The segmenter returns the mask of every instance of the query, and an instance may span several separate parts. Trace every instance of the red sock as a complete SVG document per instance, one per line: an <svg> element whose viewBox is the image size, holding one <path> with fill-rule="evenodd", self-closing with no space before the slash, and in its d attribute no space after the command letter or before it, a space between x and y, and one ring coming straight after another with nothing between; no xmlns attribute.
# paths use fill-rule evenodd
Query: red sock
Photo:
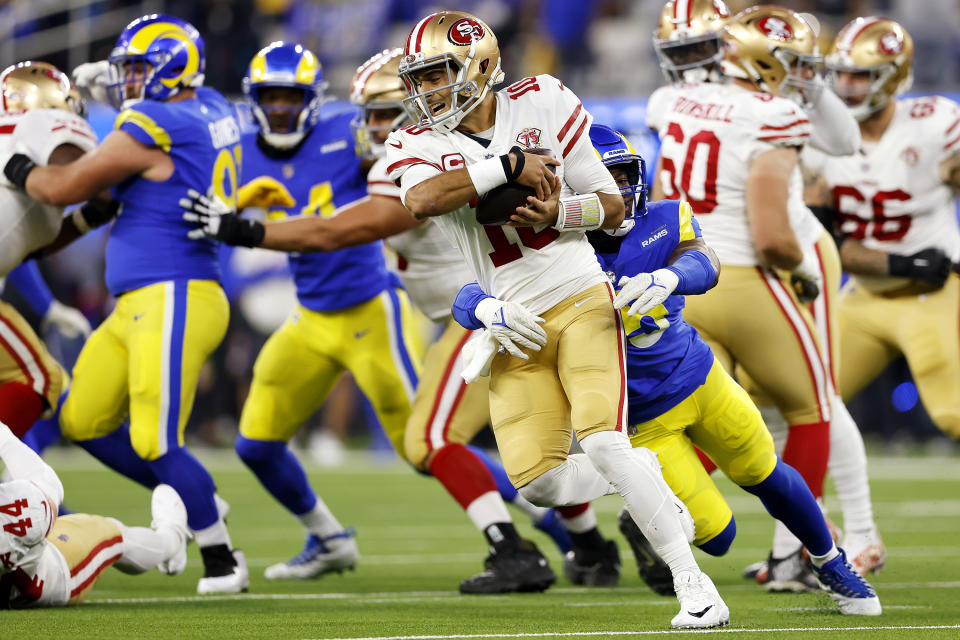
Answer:
<svg viewBox="0 0 960 640"><path fill-rule="evenodd" d="M590 508L590 503L583 503L585 504L567 506L555 507L556 511L565 519L572 519L585 513Z"/></svg>
<svg viewBox="0 0 960 640"><path fill-rule="evenodd" d="M429 469L430 473L443 485L454 499L465 509L482 495L491 491L497 492L497 486L491 473L477 457L463 444L451 443L446 445L435 454Z"/></svg>
<svg viewBox="0 0 960 640"><path fill-rule="evenodd" d="M16 381L12 381L0 385L0 421L7 425L17 438L22 438L40 416L43 411L43 404L41 398L32 387L24 383Z"/></svg>
<svg viewBox="0 0 960 640"><path fill-rule="evenodd" d="M707 455L698 448L694 446L695 451L703 466L708 474L712 474L716 470L717 466Z"/></svg>
<svg viewBox="0 0 960 640"><path fill-rule="evenodd" d="M823 487L829 455L829 422L819 422L806 424L790 426L786 443L782 457L782 461L793 467L801 474L814 497L821 498L823 494Z"/></svg>

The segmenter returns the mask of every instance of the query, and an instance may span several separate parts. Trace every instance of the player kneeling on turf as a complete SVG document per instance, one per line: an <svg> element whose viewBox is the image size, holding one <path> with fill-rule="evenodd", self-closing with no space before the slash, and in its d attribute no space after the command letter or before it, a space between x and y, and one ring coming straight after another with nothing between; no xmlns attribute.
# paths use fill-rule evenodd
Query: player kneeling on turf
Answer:
<svg viewBox="0 0 960 640"><path fill-rule="evenodd" d="M11 480L0 485L0 608L21 608L33 606L58 606L78 604L85 598L104 569L112 565L125 573L138 574L157 568L170 575L180 574L186 566L186 544L190 537L183 502L170 486L161 484L154 489L151 505L153 520L151 528L127 526L112 518L79 513L56 518L63 495L63 487L55 472L27 446L15 437L6 425L0 423L0 457Z"/></svg>

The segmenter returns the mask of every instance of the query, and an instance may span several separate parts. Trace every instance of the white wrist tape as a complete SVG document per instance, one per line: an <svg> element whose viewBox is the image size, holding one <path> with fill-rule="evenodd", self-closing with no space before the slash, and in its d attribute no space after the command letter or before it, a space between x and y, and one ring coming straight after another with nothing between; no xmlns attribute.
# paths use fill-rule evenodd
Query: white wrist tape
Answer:
<svg viewBox="0 0 960 640"><path fill-rule="evenodd" d="M502 161L500 157L494 157L471 164L467 166L468 173L474 185L478 195L482 195L495 188L508 182L508 178L505 174Z"/></svg>
<svg viewBox="0 0 960 640"><path fill-rule="evenodd" d="M599 229L605 220L605 214L598 195L594 193L579 195L562 198L559 202L559 211L557 221L554 228L560 231L578 230L585 231Z"/></svg>
<svg viewBox="0 0 960 640"><path fill-rule="evenodd" d="M82 212L81 208L76 208L71 214L71 219L75 228L83 234L88 233L91 229Z"/></svg>

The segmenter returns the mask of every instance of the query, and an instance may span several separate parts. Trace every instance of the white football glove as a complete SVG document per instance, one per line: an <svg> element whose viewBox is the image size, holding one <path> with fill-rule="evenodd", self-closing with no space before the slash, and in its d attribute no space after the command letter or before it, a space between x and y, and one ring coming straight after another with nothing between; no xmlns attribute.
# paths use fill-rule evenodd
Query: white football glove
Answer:
<svg viewBox="0 0 960 640"><path fill-rule="evenodd" d="M53 326L58 332L68 339L74 339L81 336L85 338L89 337L92 331L90 323L81 312L54 299L43 318L41 328L44 333Z"/></svg>
<svg viewBox="0 0 960 640"><path fill-rule="evenodd" d="M229 205L216 195L212 188L204 195L192 189L188 190L188 198L183 198L178 202L183 210L183 219L196 224L197 228L188 232L188 237L192 239L198 239L206 237L217 239L223 216L234 214L235 212Z"/></svg>
<svg viewBox="0 0 960 640"><path fill-rule="evenodd" d="M524 347L534 351L540 351L541 347L547 343L547 333L540 325L544 319L531 313L518 303L501 301L495 298L486 298L477 305L475 315L486 327L494 339L512 355L525 360L530 358L518 347Z"/></svg>
<svg viewBox="0 0 960 640"><path fill-rule="evenodd" d="M72 73L73 82L79 89L93 101L104 103L108 102L106 87L109 83L110 77L110 65L108 61L104 60L88 63L84 63L76 67Z"/></svg>
<svg viewBox="0 0 960 640"><path fill-rule="evenodd" d="M492 362L500 347L498 341L485 329L476 331L461 349L461 356L466 364L460 375L468 385L478 379L489 375Z"/></svg>
<svg viewBox="0 0 960 640"><path fill-rule="evenodd" d="M814 300L819 294L822 288L822 276L817 259L813 253L804 251L802 262L791 273L791 283L801 303L808 303Z"/></svg>
<svg viewBox="0 0 960 640"><path fill-rule="evenodd" d="M679 277L670 269L659 269L651 273L640 273L633 277L623 276L618 283L621 288L615 297L613 303L615 309L620 309L633 301L628 311L628 315L632 316L638 313L642 314L647 312L661 304L669 297L679 284Z"/></svg>

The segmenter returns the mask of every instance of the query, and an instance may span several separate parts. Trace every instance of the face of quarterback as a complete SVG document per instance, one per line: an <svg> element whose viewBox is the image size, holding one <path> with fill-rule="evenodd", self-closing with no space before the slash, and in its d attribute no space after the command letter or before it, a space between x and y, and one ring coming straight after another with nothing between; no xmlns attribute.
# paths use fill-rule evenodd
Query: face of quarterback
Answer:
<svg viewBox="0 0 960 640"><path fill-rule="evenodd" d="M394 122L403 112L401 109L367 109L365 114L366 116L366 124L370 132L370 140L375 144L384 144L390 132Z"/></svg>
<svg viewBox="0 0 960 640"><path fill-rule="evenodd" d="M615 165L608 168L610 173L623 194L623 199L626 209L626 215L632 215L636 203L634 194L629 192L624 193L624 188L629 188L633 186L628 173L626 169L620 166Z"/></svg>
<svg viewBox="0 0 960 640"><path fill-rule="evenodd" d="M844 101L847 106L852 107L858 106L866 99L870 92L871 86L874 79L873 74L869 71L836 71L834 78L834 87L839 97Z"/></svg>
<svg viewBox="0 0 960 640"><path fill-rule="evenodd" d="M294 130L296 123L296 119L304 105L304 90L291 87L264 87L258 91L257 101L265 113L269 122L271 130L275 133L288 133Z"/></svg>
<svg viewBox="0 0 960 640"><path fill-rule="evenodd" d="M451 89L447 86L454 82L446 66L435 66L423 70L413 75L413 80L418 91L423 95L432 116L436 117L443 113L451 107Z"/></svg>

